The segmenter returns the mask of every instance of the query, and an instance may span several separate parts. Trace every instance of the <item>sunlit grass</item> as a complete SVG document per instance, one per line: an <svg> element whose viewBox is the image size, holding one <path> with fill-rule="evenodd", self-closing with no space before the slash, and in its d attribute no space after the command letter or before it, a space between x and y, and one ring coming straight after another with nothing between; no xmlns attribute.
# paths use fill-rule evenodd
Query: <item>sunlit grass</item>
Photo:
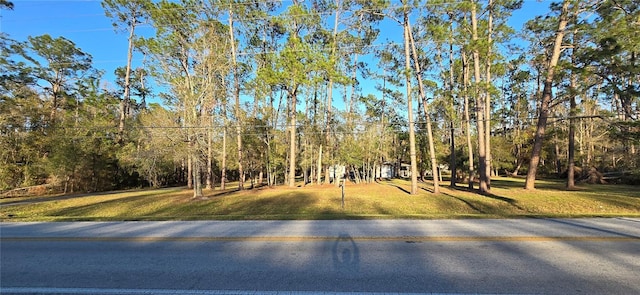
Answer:
<svg viewBox="0 0 640 295"><path fill-rule="evenodd" d="M455 188L443 185L440 194L432 194L432 183L420 183L420 192L415 195L408 194L410 182L397 179L371 184L358 184L348 183L345 187L345 208L341 207L341 188L331 185L299 187L295 188L279 187L238 191L232 186L227 191L205 190L205 199L193 200L191 191L183 188L155 190L140 190L91 195L80 195L75 197L40 199L41 203L12 205L5 199L0 210L0 219L4 221L119 220L209 220L276 219L358 219L381 218L493 218L534 216L539 217L633 216L640 216L640 191L638 187L617 185L584 185L573 191L564 190L561 181L537 181L537 189L532 191L524 190L521 179L497 178L492 181L492 195L481 195L469 190L462 184Z"/></svg>

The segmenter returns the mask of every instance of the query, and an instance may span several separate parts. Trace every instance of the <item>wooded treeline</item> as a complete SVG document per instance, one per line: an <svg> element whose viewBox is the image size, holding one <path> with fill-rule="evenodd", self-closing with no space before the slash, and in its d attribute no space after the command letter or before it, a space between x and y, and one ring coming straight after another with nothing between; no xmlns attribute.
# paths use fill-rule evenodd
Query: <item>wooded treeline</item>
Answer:
<svg viewBox="0 0 640 295"><path fill-rule="evenodd" d="M333 172L338 165L347 167L346 175L356 182L373 182L383 165L411 164L412 191L417 194L417 181L439 173L443 167L452 172L451 183L477 183L481 193L490 193L493 174L527 175L526 188L534 188L536 176L564 177L569 188L585 178L600 181L612 172L616 180L640 184L640 122L640 68L637 57L640 46L640 7L636 0L552 2L548 14L531 19L519 33L507 23L513 12L522 7L522 0L454 1L317 0L307 1L104 0L101 5L119 33L129 41L126 64L116 70L115 87L104 87L104 73L93 65L91 54L83 51L67 38L43 35L15 41L8 34L1 34L0 76L0 191L43 184L63 192L98 191L140 186L189 185L200 198L203 188L224 187L228 181L238 181L241 190L258 184L289 185L339 183ZM140 35L138 27L153 26L154 34ZM1 9L20 9L20 5L2 1ZM438 192L439 178L434 178L433 192ZM134 66L134 56L145 60Z"/></svg>

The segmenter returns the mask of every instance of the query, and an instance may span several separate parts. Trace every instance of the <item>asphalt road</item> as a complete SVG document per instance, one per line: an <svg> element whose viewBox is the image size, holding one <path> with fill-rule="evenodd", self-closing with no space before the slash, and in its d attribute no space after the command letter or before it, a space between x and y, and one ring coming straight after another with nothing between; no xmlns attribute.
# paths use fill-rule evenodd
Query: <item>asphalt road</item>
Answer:
<svg viewBox="0 0 640 295"><path fill-rule="evenodd" d="M322 294L399 293L486 294L640 294L640 219L612 218L604 219L441 220L305 221L97 222L61 223L0 223L0 294Z"/></svg>

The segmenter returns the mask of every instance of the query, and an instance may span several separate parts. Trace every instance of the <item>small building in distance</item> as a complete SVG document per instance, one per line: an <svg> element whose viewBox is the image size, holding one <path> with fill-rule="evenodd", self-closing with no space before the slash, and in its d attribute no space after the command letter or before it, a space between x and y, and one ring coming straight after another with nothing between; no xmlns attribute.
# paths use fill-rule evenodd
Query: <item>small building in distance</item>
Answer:
<svg viewBox="0 0 640 295"><path fill-rule="evenodd" d="M379 168L376 172L376 178L381 178L390 179L396 177L396 174L395 163L385 162Z"/></svg>

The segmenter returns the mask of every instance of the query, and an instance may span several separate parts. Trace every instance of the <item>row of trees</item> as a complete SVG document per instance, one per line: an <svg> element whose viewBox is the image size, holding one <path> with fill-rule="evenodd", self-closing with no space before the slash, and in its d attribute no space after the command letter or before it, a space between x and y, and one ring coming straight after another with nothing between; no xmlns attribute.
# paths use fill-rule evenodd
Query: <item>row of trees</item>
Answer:
<svg viewBox="0 0 640 295"><path fill-rule="evenodd" d="M200 198L204 187L223 187L230 180L238 181L240 190L258 183L296 185L296 178L303 176L304 184L338 182L335 166L344 164L355 181L373 182L383 164L411 163L412 193L417 193L417 179L437 175L442 167L450 168L452 185L458 182L478 183L481 194L491 192L491 176L500 173L518 174L527 171L526 188L533 188L537 174L567 176L567 187L573 187L581 169L638 173L640 70L637 64L640 9L634 1L566 1L551 5L549 14L530 20L519 35L508 24L509 16L523 4L518 0L398 2L353 0L279 1L183 1L106 0L101 3L117 30L125 32L129 42L126 65L116 71L115 90L103 86L103 73L92 65L91 56L65 37L36 36L20 42L2 34L0 97L1 157L0 190L47 183L65 191L105 190L145 184L156 186L187 183ZM379 32L392 26L404 37L383 43ZM139 35L137 29L142 25L154 27L153 35ZM363 82L376 85L378 95L364 92ZM146 61L138 67L132 66L135 55ZM439 177L433 177L433 192L439 192ZM5 9L21 9L6 1L0 3ZM151 97L163 103L146 104Z"/></svg>

